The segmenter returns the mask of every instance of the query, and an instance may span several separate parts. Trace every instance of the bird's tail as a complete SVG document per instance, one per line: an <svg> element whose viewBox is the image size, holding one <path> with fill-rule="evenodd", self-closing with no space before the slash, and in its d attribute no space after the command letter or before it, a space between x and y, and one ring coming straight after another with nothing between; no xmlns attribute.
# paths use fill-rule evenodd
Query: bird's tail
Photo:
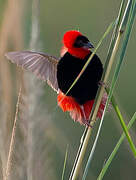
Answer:
<svg viewBox="0 0 136 180"><path fill-rule="evenodd" d="M70 115L74 121L78 121L80 124L87 125L89 124L89 117L92 109L93 103L94 105L94 100L90 100L85 103L86 104L80 105L72 98L72 97L64 95L64 94L60 91L57 98L58 102L58 104L64 112L67 111L71 112L70 113ZM105 93L103 97L98 111L97 118L101 118L102 116L102 115L105 105L107 99L107 95Z"/></svg>

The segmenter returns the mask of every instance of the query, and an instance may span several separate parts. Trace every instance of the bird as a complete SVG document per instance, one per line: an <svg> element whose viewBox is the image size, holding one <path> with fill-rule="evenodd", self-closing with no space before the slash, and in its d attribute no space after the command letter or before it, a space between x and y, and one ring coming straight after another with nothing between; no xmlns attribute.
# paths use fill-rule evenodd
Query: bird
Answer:
<svg viewBox="0 0 136 180"><path fill-rule="evenodd" d="M67 111L70 112L70 115L73 120L78 122L83 125L90 126L89 118L99 85L102 76L103 70L103 66L101 61L99 57L95 54L94 55L84 72L73 87L69 90L70 87L81 71L83 67L92 53L92 49L94 47L87 37L80 32L76 30L70 30L65 32L62 40L62 47L60 53L60 58L56 58L56 57L42 52L26 51L18 51L8 52L4 55L12 62L25 69L30 71L36 75L36 76L45 81L57 92L57 102L59 107L65 112ZM101 118L104 109L105 103L105 97L103 97L97 115L98 118Z"/></svg>

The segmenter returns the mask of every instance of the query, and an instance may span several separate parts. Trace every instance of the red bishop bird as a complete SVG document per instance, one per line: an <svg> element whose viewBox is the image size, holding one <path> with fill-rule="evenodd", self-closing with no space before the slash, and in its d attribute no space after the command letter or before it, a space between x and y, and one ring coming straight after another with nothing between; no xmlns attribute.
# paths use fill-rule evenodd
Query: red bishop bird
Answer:
<svg viewBox="0 0 136 180"><path fill-rule="evenodd" d="M41 79L47 82L58 94L57 100L59 105L64 112L69 111L71 116L74 120L79 122L82 124L89 126L89 117L94 101L98 88L99 82L101 79L103 68L102 64L98 56L95 54L86 69L72 89L67 93L68 90L78 75L92 53L90 49L94 47L90 42L87 37L81 34L81 32L75 30L71 30L66 32L63 37L63 46L61 50L61 55L60 59L46 54L41 52L21 51L13 52L9 52L5 55L10 60L25 69L29 70L35 74ZM105 103L105 98L103 98L98 111L97 117L101 118Z"/></svg>

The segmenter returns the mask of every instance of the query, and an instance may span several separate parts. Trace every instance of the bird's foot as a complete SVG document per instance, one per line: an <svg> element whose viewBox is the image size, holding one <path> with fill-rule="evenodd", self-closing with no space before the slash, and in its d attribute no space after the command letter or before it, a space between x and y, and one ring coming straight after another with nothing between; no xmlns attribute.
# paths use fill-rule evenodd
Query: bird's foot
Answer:
<svg viewBox="0 0 136 180"><path fill-rule="evenodd" d="M93 128L92 127L88 119L82 119L82 123L89 128Z"/></svg>
<svg viewBox="0 0 136 180"><path fill-rule="evenodd" d="M108 86L109 85L103 82L104 81L99 81L98 84L100 86L104 86L102 87L107 88Z"/></svg>

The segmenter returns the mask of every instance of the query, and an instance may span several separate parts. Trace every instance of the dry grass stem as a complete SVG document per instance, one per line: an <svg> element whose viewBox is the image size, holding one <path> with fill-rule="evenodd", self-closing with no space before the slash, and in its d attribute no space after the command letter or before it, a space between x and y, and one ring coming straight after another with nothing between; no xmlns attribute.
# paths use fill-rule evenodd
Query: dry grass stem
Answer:
<svg viewBox="0 0 136 180"><path fill-rule="evenodd" d="M16 110L14 122L11 136L11 140L10 143L8 156L6 168L4 179L4 180L8 180L9 178L11 168L11 164L12 156L14 148L15 141L16 127L18 114L19 110L19 106L21 94L21 86L19 92L16 106Z"/></svg>

